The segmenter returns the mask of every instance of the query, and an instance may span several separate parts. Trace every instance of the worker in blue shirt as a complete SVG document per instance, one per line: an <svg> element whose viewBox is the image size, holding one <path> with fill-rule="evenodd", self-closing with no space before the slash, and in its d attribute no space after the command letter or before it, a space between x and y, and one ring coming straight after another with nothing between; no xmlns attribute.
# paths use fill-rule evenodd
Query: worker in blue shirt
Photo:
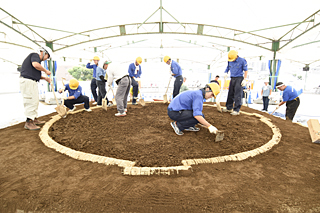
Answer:
<svg viewBox="0 0 320 213"><path fill-rule="evenodd" d="M133 94L132 105L137 105L136 100L137 102L138 96L138 92L139 86L138 81L140 81L141 73L142 75L141 67L142 59L141 57L137 57L134 63L131 63L128 70L129 76L131 79L131 84L133 88Z"/></svg>
<svg viewBox="0 0 320 213"><path fill-rule="evenodd" d="M93 104L95 104L93 105L97 104L97 95L96 88L97 90L96 77L96 69L98 65L100 58L98 56L94 56L93 60L94 64L91 64L91 61L92 59L87 63L86 68L91 69L93 69L93 74L90 86L91 87L91 91L95 101Z"/></svg>
<svg viewBox="0 0 320 213"><path fill-rule="evenodd" d="M182 70L179 64L175 61L171 60L171 58L169 56L165 56L164 58L164 62L169 65L170 65L171 74L171 78L173 76L175 79L173 93L173 98L174 98L179 94L180 88L183 83Z"/></svg>
<svg viewBox="0 0 320 213"><path fill-rule="evenodd" d="M96 82L98 89L97 106L102 106L102 98L103 100L105 96L107 101L107 105L110 107L114 104L109 103L109 101L107 97L106 96L107 93L106 89L106 85L107 79L105 79L106 73L106 69L107 71L108 65L112 62L108 61L105 61L103 65L103 68L99 67L96 68Z"/></svg>
<svg viewBox="0 0 320 213"><path fill-rule="evenodd" d="M227 99L226 106L227 107L222 109L223 112L231 112L231 115L238 115L240 114L240 110L242 103L243 88L246 84L247 80L247 72L248 74L247 62L245 59L238 56L238 52L234 50L230 50L228 54L228 65L225 71L226 74L225 78L229 77L228 76L228 72L230 71L231 75L231 80L229 85L229 89Z"/></svg>
<svg viewBox="0 0 320 213"><path fill-rule="evenodd" d="M68 90L69 95L64 101L64 105L70 109L69 111L73 111L77 108L73 105L84 103L84 107L87 112L91 112L92 110L90 109L89 102L89 97L82 95L82 88L79 84L79 81L75 79L71 79L69 83L70 84L65 84L65 90L59 89L59 93L61 93L67 90Z"/></svg>
<svg viewBox="0 0 320 213"><path fill-rule="evenodd" d="M203 103L204 99L209 99L217 96L220 92L220 88L218 84L214 83L208 83L203 89L197 90L189 90L181 93L172 100L168 107L167 112L168 110L168 116L174 121L170 123L172 127L177 135L181 135L185 134L181 131L199 131L200 129L194 126L199 123L208 128L211 133L217 133L218 129L206 121L202 112L203 108Z"/></svg>
<svg viewBox="0 0 320 213"><path fill-rule="evenodd" d="M282 82L278 82L276 85L276 88L282 91L283 91L283 101L276 107L276 111L280 106L286 103L286 120L290 120L292 121L298 108L300 104L300 100L298 96L297 91L291 86L287 86L283 83Z"/></svg>

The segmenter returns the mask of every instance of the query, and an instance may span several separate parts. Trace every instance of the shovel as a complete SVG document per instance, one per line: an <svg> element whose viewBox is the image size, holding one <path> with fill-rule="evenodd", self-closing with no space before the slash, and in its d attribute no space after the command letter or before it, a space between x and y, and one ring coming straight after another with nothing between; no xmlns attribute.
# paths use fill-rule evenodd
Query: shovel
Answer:
<svg viewBox="0 0 320 213"><path fill-rule="evenodd" d="M224 136L224 131L220 130L218 130L216 134L215 142L218 142L223 140ZM207 128L207 127L201 124L197 124L200 125L202 127Z"/></svg>
<svg viewBox="0 0 320 213"><path fill-rule="evenodd" d="M67 113L66 108L64 105L63 107L64 101L63 99L62 104L63 105L59 105L57 98L54 91L53 83L51 83L52 92L53 92L57 105L57 107L55 109L57 112L61 117L65 117Z"/></svg>
<svg viewBox="0 0 320 213"><path fill-rule="evenodd" d="M106 112L108 107L106 97L107 99L107 92L106 94L102 101L102 110L103 108Z"/></svg>
<svg viewBox="0 0 320 213"><path fill-rule="evenodd" d="M110 88L113 94L112 102L114 106L115 105L116 106L117 105L116 102L113 90L110 86Z"/></svg>
<svg viewBox="0 0 320 213"><path fill-rule="evenodd" d="M164 95L163 94L164 103L167 103L168 101L167 97L167 93L172 77L171 75L166 91Z"/></svg>
<svg viewBox="0 0 320 213"><path fill-rule="evenodd" d="M219 99L216 103L217 109L219 112L223 112L222 111L220 103L221 95L222 97L221 90L220 93ZM224 76L224 83L222 87L223 88L226 81L226 76Z"/></svg>
<svg viewBox="0 0 320 213"><path fill-rule="evenodd" d="M139 104L142 104L140 105L145 106L145 102L143 98L142 100L141 92L140 95Z"/></svg>

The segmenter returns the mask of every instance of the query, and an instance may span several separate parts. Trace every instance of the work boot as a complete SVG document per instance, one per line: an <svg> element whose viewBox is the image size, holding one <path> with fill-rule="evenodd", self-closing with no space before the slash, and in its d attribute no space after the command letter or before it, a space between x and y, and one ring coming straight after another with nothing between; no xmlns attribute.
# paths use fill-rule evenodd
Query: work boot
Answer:
<svg viewBox="0 0 320 213"><path fill-rule="evenodd" d="M33 123L36 125L42 125L46 123L45 121L40 121L36 118L35 118Z"/></svg>
<svg viewBox="0 0 320 213"><path fill-rule="evenodd" d="M40 130L40 127L36 126L33 121L34 120L28 120L30 121L26 121L24 128L30 130Z"/></svg>
<svg viewBox="0 0 320 213"><path fill-rule="evenodd" d="M222 112L233 112L233 109L228 110L227 108L222 108Z"/></svg>

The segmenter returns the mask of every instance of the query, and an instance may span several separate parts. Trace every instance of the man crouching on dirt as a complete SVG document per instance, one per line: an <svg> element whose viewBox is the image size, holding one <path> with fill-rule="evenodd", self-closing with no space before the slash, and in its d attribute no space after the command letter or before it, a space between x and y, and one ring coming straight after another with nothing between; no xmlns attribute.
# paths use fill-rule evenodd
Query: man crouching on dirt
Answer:
<svg viewBox="0 0 320 213"><path fill-rule="evenodd" d="M203 99L209 99L217 96L220 92L220 88L218 84L214 83L208 83L203 89L190 91L192 90L181 93L172 100L168 107L168 116L175 121L170 123L172 127L177 135L181 135L185 134L181 131L199 131L200 129L194 126L199 123L208 128L210 133L217 133L217 128L212 125L205 120L202 112L203 108Z"/></svg>
<svg viewBox="0 0 320 213"><path fill-rule="evenodd" d="M84 103L84 105L85 111L89 112L93 111L90 109L89 102L89 97L82 95L82 88L79 84L79 81L75 79L71 79L69 83L64 85L65 86L65 90L68 90L69 94L69 97L66 98L64 102L64 105L69 108L69 111L73 111L77 108L73 105ZM61 93L64 91L61 89L59 89L59 93Z"/></svg>

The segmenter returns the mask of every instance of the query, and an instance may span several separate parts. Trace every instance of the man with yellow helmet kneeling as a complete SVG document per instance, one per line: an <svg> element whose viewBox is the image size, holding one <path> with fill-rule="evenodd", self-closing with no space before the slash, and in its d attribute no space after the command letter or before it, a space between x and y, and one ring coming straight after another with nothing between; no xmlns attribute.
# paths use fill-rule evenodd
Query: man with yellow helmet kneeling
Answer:
<svg viewBox="0 0 320 213"><path fill-rule="evenodd" d="M185 134L181 131L199 131L200 129L194 126L199 123L208 128L209 132L217 134L218 129L206 121L202 112L203 108L203 99L209 99L217 96L220 92L220 88L218 84L214 83L208 83L203 89L197 90L191 90L181 93L172 100L168 107L168 116L175 122L171 122L171 125L177 135L181 135Z"/></svg>
<svg viewBox="0 0 320 213"><path fill-rule="evenodd" d="M69 97L66 98L64 102L64 105L69 108L69 111L73 111L77 108L73 105L84 103L84 107L86 111L91 112L92 110L90 109L89 102L89 97L82 95L82 88L79 84L79 81L75 79L71 79L69 83L64 85L65 86L65 90L68 90L69 94ZM59 93L61 93L64 91L61 89L59 89Z"/></svg>

